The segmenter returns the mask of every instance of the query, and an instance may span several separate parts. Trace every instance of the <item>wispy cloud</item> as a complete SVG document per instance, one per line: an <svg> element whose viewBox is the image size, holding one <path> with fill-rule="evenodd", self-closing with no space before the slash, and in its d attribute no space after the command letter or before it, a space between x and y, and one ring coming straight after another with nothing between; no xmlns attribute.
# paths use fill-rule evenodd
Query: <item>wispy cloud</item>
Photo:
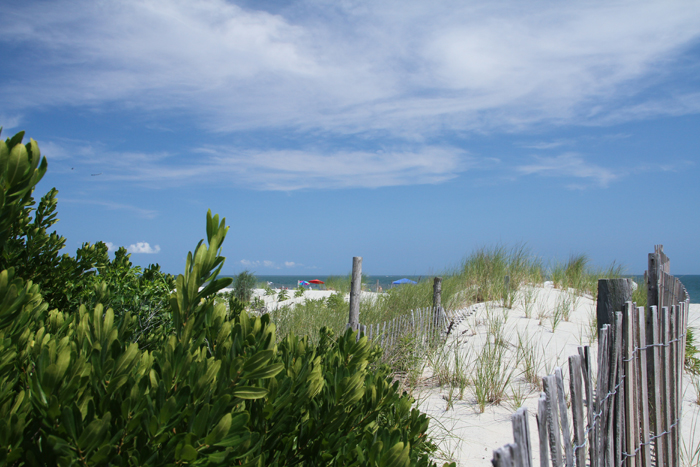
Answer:
<svg viewBox="0 0 700 467"><path fill-rule="evenodd" d="M700 38L700 4L694 0L645 1L539 2L525 6L515 1L472 3L405 1L363 2L299 1L275 14L241 7L223 0L184 1L157 0L113 2L73 1L15 3L7 13L1 42L33 52L15 58L25 73L5 83L0 94L5 106L16 111L35 106L113 104L190 115L213 131L282 127L333 133L387 133L408 139L438 134L447 129L462 131L521 127L541 123L569 123L619 121L658 115L693 113L700 111L698 94L676 87L658 86L659 91L644 98L643 91L667 80L671 70L687 65L676 59Z"/></svg>
<svg viewBox="0 0 700 467"><path fill-rule="evenodd" d="M153 247L147 242L138 242L135 244L130 245L126 248L129 253L142 254L156 254L160 252L160 248L158 244Z"/></svg>
<svg viewBox="0 0 700 467"><path fill-rule="evenodd" d="M84 198L83 199L69 198L64 198L62 197L58 199L60 203L81 204L95 205L104 207L111 210L121 210L130 211L136 213L138 216L151 219L157 216L158 212L154 210L150 210L135 206L121 203Z"/></svg>
<svg viewBox="0 0 700 467"><path fill-rule="evenodd" d="M570 145L575 142L572 140L563 139L559 139L554 141L544 141L532 143L523 143L518 146L531 149L545 150L550 149L555 149L565 145Z"/></svg>
<svg viewBox="0 0 700 467"><path fill-rule="evenodd" d="M0 114L0 126L4 130L9 130L17 128L22 120L22 117L18 115L9 116L4 114ZM11 135L5 134L4 136L7 137Z"/></svg>
<svg viewBox="0 0 700 467"><path fill-rule="evenodd" d="M530 164L516 166L515 171L521 175L538 175L548 177L570 178L587 180L592 184L601 187L606 187L613 181L619 178L620 174L612 170L587 161L581 156L575 153L567 153L554 157L549 157L533 156L534 161ZM579 183L573 183L568 185L571 188L582 188L586 186Z"/></svg>
<svg viewBox="0 0 700 467"><path fill-rule="evenodd" d="M411 149L391 149L372 151L348 151L311 149L307 150L254 150L225 146L213 147L209 146L192 149L188 157L173 154L123 153L103 152L98 156L90 156L90 163L101 171L100 179L104 182L119 181L153 184L166 184L201 183L204 179L209 183L219 182L232 183L259 190L292 191L302 189L367 187L372 188L391 186L440 183L455 177L461 172L477 165L476 161L463 150L445 146L421 146ZM95 201L84 201L114 208L128 208L117 204ZM66 151L55 147L59 154Z"/></svg>

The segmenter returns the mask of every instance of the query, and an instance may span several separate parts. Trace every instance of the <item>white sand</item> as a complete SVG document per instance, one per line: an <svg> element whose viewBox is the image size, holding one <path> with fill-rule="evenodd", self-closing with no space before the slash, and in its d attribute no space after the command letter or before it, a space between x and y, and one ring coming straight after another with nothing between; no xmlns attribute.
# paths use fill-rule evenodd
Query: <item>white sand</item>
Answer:
<svg viewBox="0 0 700 467"><path fill-rule="evenodd" d="M530 417L530 428L533 447L533 465L539 465L537 428L535 416L539 391L524 379L520 365L513 375L507 393L510 399L498 405L487 405L484 413L480 413L471 385L467 387L461 401L457 389L452 394L452 405L448 408L451 393L448 387L439 388L431 367L427 366L424 371L425 380L414 393L420 408L431 416L432 435L438 440L444 459L456 461L458 466L490 465L493 450L513 441L511 416L516 408L511 395L519 390L527 395L522 405L527 407ZM595 313L595 301L589 296L580 299L568 322L561 322L552 333L551 319L537 320L538 309L551 311L567 293L548 285L537 288L538 295L531 319L526 319L521 300L508 313L504 333L510 345L511 364L516 367L515 359L518 334L532 338L541 352L543 367L537 372L541 376L552 373L555 366L562 366L568 387L568 357L577 353L577 346L589 344L590 319ZM469 351L472 364L467 367L473 368L476 354L483 345L486 333L485 312L503 314L503 309L493 304L480 304L473 307L474 313L459 324L448 340L449 349L453 352L456 346L462 354ZM685 375L682 430L685 445L694 449L700 444L700 407L692 402L698 397L689 375ZM700 305L691 305L689 325L700 328Z"/></svg>

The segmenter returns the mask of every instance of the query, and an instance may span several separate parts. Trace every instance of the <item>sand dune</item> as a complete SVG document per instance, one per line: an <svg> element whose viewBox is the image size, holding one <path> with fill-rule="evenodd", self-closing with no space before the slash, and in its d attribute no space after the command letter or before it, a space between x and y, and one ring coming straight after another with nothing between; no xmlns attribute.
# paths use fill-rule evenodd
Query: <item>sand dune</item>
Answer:
<svg viewBox="0 0 700 467"><path fill-rule="evenodd" d="M437 373L444 364L439 363L440 358L433 356L424 369L423 380L413 393L418 400L420 409L432 417L432 435L440 441L441 456L456 461L459 466L490 465L493 450L513 441L511 416L518 406L512 396L519 393L524 406L528 408L534 455L533 465L539 465L535 416L540 389L525 380L522 361L517 361L518 336L529 341L540 357L539 377L550 374L556 366L561 366L568 376L568 357L577 353L577 346L589 344L591 331L591 317L595 315L595 301L590 297L580 297L572 310L569 320L558 323L553 333L551 318L538 319L538 314L550 313L563 300L571 300L571 295L547 284L534 290L537 295L531 318L526 318L522 299L510 310L506 310L494 303L483 303L475 306L470 316L459 324L448 340L445 350L453 365L455 348L459 351L468 371L473 374L477 354L484 344L489 324L487 315L504 317L502 334L508 343L506 357L509 366L513 371L507 390L508 399L496 405L488 405L482 414L476 402L473 387L467 386L461 400L457 389L451 391L449 386L439 387ZM682 425L683 439L688 449L697 447L700 443L700 407L696 403L697 395L691 381L691 376L686 374L684 380L683 417ZM691 305L689 323L691 327L700 328L700 305Z"/></svg>

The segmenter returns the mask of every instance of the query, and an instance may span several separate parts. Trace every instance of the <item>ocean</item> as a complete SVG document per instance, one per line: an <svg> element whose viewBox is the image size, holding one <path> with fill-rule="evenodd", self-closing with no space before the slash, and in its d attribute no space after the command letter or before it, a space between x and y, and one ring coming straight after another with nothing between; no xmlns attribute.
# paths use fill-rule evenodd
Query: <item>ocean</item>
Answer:
<svg viewBox="0 0 700 467"><path fill-rule="evenodd" d="M677 279L678 277L685 287L690 297L690 303L700 303L700 275L677 275Z"/></svg>
<svg viewBox="0 0 700 467"><path fill-rule="evenodd" d="M313 276L305 275L260 275L256 277L259 282L269 283L274 288L286 287L291 289L297 287L298 281L305 280L319 279L325 282L326 275ZM365 276L365 282L369 284L372 291L376 291L377 283L384 291L392 286L392 282L403 278L407 278L416 281L432 278L434 276L398 275L372 275L370 276ZM690 296L691 303L700 303L700 275L678 275L678 277L686 288L687 291Z"/></svg>

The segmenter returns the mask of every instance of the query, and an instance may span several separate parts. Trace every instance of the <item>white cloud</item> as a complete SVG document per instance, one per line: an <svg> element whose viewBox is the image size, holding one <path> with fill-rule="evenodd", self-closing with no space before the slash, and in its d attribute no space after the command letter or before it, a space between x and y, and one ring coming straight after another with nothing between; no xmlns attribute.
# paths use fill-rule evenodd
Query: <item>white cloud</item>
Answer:
<svg viewBox="0 0 700 467"><path fill-rule="evenodd" d="M128 247L127 250L129 253L133 253L140 254L138 253L149 254L155 254L160 252L160 248L159 245L155 245L155 247L151 247L148 242L138 242L135 244L133 244Z"/></svg>
<svg viewBox="0 0 700 467"><path fill-rule="evenodd" d="M538 175L552 177L560 177L586 179L601 187L607 187L610 183L618 178L623 174L617 173L612 170L587 161L579 155L574 153L567 153L554 157L548 157L534 156L535 161L531 164L516 166L515 171L522 175ZM578 189L583 188L582 184L572 184L568 187Z"/></svg>
<svg viewBox="0 0 700 467"><path fill-rule="evenodd" d="M22 56L23 78L5 83L0 94L6 106L20 110L31 106L112 104L187 114L216 131L272 127L321 130L336 134L385 132L408 139L438 134L448 128L460 131L517 128L543 122L554 123L606 122L700 111L700 101L681 86L667 86L676 69L695 63L677 59L700 38L700 4L696 0L559 2L541 1L525 4L513 1L474 2L389 0L382 2L299 1L291 4L280 14L244 9L223 0L184 1L156 0L111 2L80 1L18 4L9 13L1 42L29 47L33 51ZM651 86L658 86L654 97L640 97ZM49 53L50 59L36 58Z"/></svg>
<svg viewBox="0 0 700 467"><path fill-rule="evenodd" d="M118 249L114 244L113 242L104 242L107 247L109 252L115 251Z"/></svg>

